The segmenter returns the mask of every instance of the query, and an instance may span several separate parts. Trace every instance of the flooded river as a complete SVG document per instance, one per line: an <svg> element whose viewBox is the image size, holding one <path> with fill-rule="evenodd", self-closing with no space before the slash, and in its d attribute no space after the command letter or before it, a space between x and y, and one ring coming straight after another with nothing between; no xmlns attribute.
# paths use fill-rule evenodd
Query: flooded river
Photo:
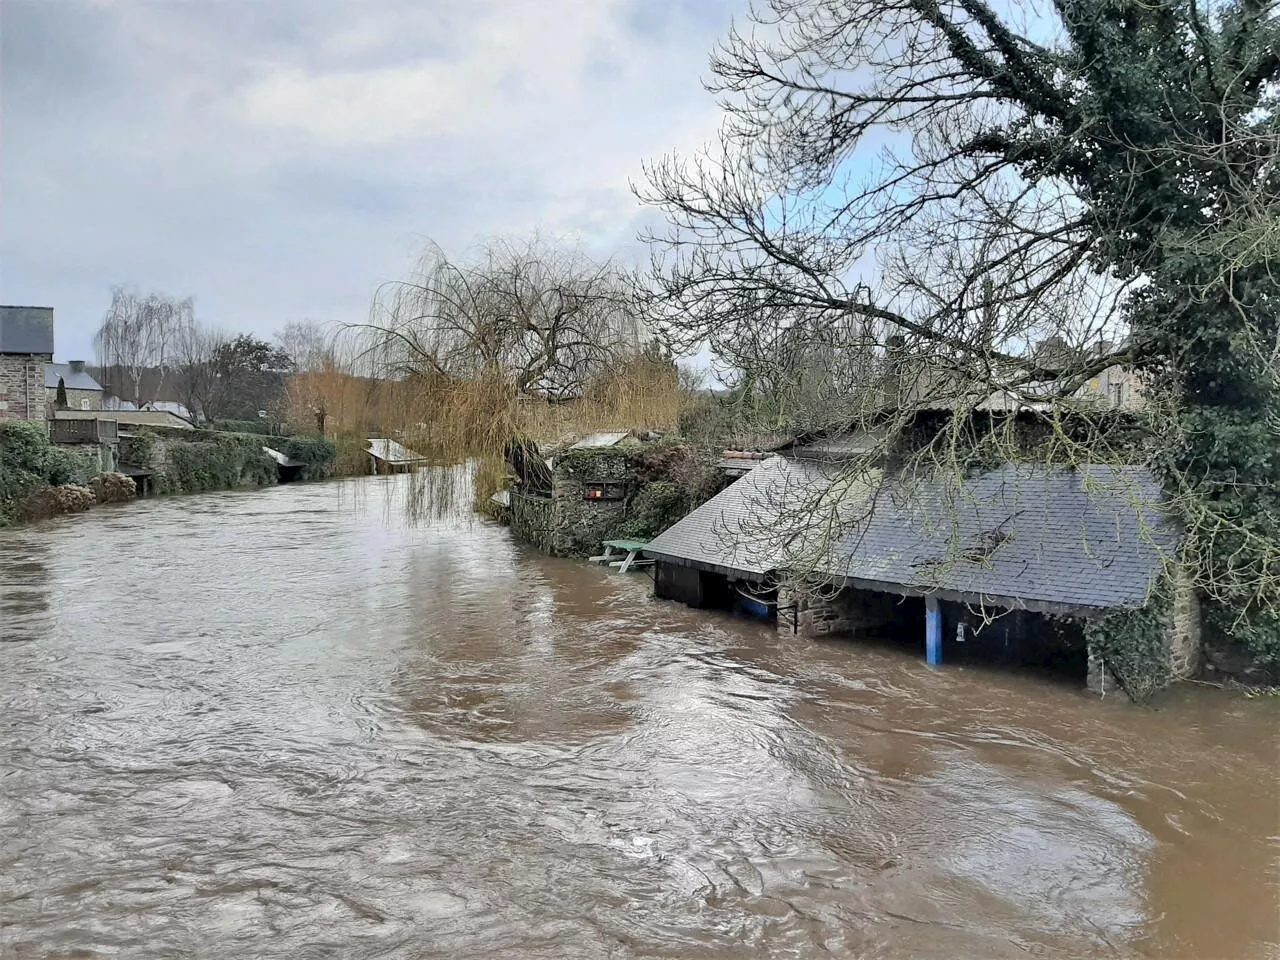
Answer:
<svg viewBox="0 0 1280 960"><path fill-rule="evenodd" d="M0 534L0 957L173 958L1280 957L1277 707L1193 687L1146 711L1026 675L924 665L919 656L892 648L783 638L767 627L650 599L651 580L540 556L514 545L505 529L482 522L402 523L387 478L152 501Z"/></svg>

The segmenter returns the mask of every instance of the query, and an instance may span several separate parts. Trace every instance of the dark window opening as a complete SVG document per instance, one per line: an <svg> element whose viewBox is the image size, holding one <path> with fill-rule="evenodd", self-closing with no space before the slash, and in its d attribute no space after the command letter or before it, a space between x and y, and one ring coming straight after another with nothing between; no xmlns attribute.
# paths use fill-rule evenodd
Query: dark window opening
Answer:
<svg viewBox="0 0 1280 960"><path fill-rule="evenodd" d="M942 614L942 662L1023 671L1084 684L1087 672L1087 649L1082 622L1021 610L1009 611L985 623L980 611L968 609L964 604L945 602L940 603Z"/></svg>
<svg viewBox="0 0 1280 960"><path fill-rule="evenodd" d="M731 580L723 574L661 562L655 566L655 596L665 599L675 600L697 608L723 611L757 619L773 619L776 615L777 589L762 589L759 585L743 580Z"/></svg>
<svg viewBox="0 0 1280 960"><path fill-rule="evenodd" d="M589 500L616 501L625 499L625 484L609 482L592 482L584 484L584 499Z"/></svg>

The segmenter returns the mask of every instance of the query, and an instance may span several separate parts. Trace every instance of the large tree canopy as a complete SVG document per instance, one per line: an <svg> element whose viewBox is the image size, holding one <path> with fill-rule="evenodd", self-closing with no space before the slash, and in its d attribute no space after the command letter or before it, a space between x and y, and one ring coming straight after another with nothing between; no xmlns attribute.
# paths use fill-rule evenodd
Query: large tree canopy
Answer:
<svg viewBox="0 0 1280 960"><path fill-rule="evenodd" d="M1035 7L973 0L770 0L746 29L735 30L712 58L713 84L726 112L719 149L694 159L673 157L651 165L643 198L667 211L672 230L655 240L660 295L654 306L669 339L685 347L707 342L732 364L758 363L761 335L782 317L883 362L886 344L974 406L993 392L1049 405L1054 420L1088 379L1117 363L1140 372L1147 387L1157 464L1187 526L1186 556L1224 629L1262 653L1280 657L1280 492L1280 289L1275 272L1280 259L1280 20L1270 0L1058 0ZM1101 427L1058 447L1084 459L1112 455ZM854 383L844 405L824 404L834 419L875 406ZM1046 365L1031 346L1052 333L1068 360Z"/></svg>

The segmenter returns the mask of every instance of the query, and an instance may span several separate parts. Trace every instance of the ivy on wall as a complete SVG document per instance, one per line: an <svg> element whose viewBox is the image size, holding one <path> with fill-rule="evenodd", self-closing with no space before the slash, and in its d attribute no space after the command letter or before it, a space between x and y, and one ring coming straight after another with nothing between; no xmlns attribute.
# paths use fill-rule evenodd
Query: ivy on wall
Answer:
<svg viewBox="0 0 1280 960"><path fill-rule="evenodd" d="M1085 622L1085 637L1092 651L1102 658L1105 669L1130 699L1138 703L1148 701L1153 694L1168 686L1173 681L1167 634L1172 613L1172 592L1168 583L1162 580L1152 592L1145 606L1138 608L1125 608Z"/></svg>

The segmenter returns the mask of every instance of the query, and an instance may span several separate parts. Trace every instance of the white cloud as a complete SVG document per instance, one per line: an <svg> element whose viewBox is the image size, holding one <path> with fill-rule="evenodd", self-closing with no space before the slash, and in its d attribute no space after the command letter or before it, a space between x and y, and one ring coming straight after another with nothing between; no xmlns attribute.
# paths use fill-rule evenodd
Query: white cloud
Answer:
<svg viewBox="0 0 1280 960"><path fill-rule="evenodd" d="M376 283L401 273L424 236L456 249L484 235L532 231L573 235L602 253L628 246L640 212L627 187L645 160L673 149L692 150L711 135L719 117L700 85L708 50L747 0L540 0L437 0L282 0L229 7L218 0L163 4L86 5L9 0L2 58L6 136L0 144L5 216L0 224L1 299L52 303L58 310L59 346L83 355L112 283L129 282L196 296L198 309L225 326L267 333L293 318L360 318Z"/></svg>

